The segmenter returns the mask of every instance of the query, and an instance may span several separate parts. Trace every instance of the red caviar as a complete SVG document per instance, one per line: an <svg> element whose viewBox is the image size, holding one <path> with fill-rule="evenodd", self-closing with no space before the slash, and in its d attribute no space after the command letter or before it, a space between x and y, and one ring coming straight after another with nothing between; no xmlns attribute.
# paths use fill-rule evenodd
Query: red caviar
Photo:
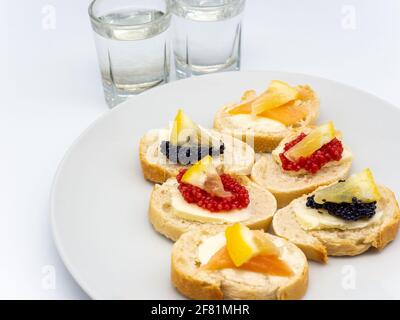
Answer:
<svg viewBox="0 0 400 320"><path fill-rule="evenodd" d="M289 171L298 171L304 169L308 172L314 174L318 172L325 164L331 161L338 161L342 158L343 150L343 146L341 141L335 138L308 157L301 157L295 161L292 161L287 158L284 153L305 138L307 134L301 133L297 138L290 142L285 145L283 152L279 154L282 164L282 169Z"/></svg>
<svg viewBox="0 0 400 320"><path fill-rule="evenodd" d="M178 189L185 200L189 203L193 203L209 211L213 212L228 211L236 209L242 209L248 207L250 200L248 190L229 175L225 174L220 175L225 191L229 191L232 195L224 198L216 196L214 196L198 187L184 183L181 180L183 175L187 170L182 168L176 178L179 184Z"/></svg>

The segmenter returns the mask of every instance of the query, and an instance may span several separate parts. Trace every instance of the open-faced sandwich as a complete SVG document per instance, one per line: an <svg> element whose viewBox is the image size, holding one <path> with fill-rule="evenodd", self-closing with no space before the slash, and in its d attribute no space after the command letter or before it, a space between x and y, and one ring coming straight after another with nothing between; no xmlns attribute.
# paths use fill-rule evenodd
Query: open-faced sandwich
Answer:
<svg viewBox="0 0 400 320"><path fill-rule="evenodd" d="M196 124L180 109L175 118L171 129L152 130L141 139L139 149L140 160L144 176L147 179L154 182L161 183L171 177L175 177L181 169L187 167L208 155L214 159L214 164L221 170L227 173L246 175L250 174L255 155L253 148L240 140L213 130L208 130Z"/></svg>
<svg viewBox="0 0 400 320"><path fill-rule="evenodd" d="M314 124L319 114L319 99L313 90L308 85L293 87L283 81L273 80L267 90L258 96L254 90L249 90L244 93L240 103L222 107L216 114L214 122L214 128L224 133L229 134L246 142L253 146L256 152L271 152L290 131L292 128L296 128Z"/></svg>
<svg viewBox="0 0 400 320"><path fill-rule="evenodd" d="M239 223L227 227L197 228L185 234L174 244L172 252L171 275L173 285L184 295L193 299L259 299L267 300L300 299L305 293L308 283L308 262L302 251L293 244L281 238L265 233L260 230L253 231Z"/></svg>
<svg viewBox="0 0 400 320"><path fill-rule="evenodd" d="M155 185L150 198L149 218L154 227L158 232L175 241L185 232L202 225L211 226L241 222L251 228L264 229L268 227L277 208L275 199L271 193L253 182L245 176L234 176L224 173L218 173L211 156L208 155L188 169L182 169L175 178L171 178L161 185Z"/></svg>
<svg viewBox="0 0 400 320"><path fill-rule="evenodd" d="M313 193L295 200L288 206L277 211L273 220L273 228L276 234L289 240L301 248L309 259L325 262L328 256L352 256L360 254L372 247L382 249L395 238L399 227L400 215L398 204L393 193L384 186L376 185L370 170L367 169L351 176L346 180L340 181L327 187L321 187Z"/></svg>
<svg viewBox="0 0 400 320"><path fill-rule="evenodd" d="M334 130L333 122L314 128L304 128L294 131L287 136L271 154L262 155L256 162L253 167L251 175L252 180L271 191L277 200L278 209L286 205L296 198L311 192L320 186L327 185L347 177L352 163L352 153L343 143L339 133Z"/></svg>

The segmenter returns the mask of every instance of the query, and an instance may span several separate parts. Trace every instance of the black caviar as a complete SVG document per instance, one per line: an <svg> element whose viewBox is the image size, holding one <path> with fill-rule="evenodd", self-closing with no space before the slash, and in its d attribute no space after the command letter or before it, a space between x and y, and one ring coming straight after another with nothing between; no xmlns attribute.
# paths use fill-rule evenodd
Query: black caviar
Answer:
<svg viewBox="0 0 400 320"><path fill-rule="evenodd" d="M220 155L224 153L225 147L222 141L218 148L213 147L197 145L193 145L177 146L170 143L170 141L162 141L160 146L161 151L170 161L174 163L178 163L184 165L193 164L200 160L208 155L215 157Z"/></svg>
<svg viewBox="0 0 400 320"><path fill-rule="evenodd" d="M306 206L311 208L318 209L325 209L330 214L337 217L341 218L345 220L354 221L364 218L368 219L374 216L376 212L376 202L366 203L363 202L354 197L352 199L352 203L343 203L324 202L323 204L315 203L314 195L307 198Z"/></svg>

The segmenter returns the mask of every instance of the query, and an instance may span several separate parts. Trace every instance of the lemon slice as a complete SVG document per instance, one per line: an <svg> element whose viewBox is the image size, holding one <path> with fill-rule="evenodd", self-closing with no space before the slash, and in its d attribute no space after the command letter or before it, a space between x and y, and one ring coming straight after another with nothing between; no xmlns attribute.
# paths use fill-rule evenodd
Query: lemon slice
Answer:
<svg viewBox="0 0 400 320"><path fill-rule="evenodd" d="M251 89L252 90L247 90L243 93L241 98L241 102L250 100L255 98L257 95L255 90Z"/></svg>
<svg viewBox="0 0 400 320"><path fill-rule="evenodd" d="M199 187L201 189L206 191L211 194L221 197L227 197L231 195L231 193L224 190L224 187L220 177L213 163L212 157L208 155L196 163L186 171L182 177L181 181L188 184Z"/></svg>
<svg viewBox="0 0 400 320"><path fill-rule="evenodd" d="M277 256L278 250L272 242L265 239L261 239L257 238L251 230L243 225L237 223L227 227L225 231L226 243L226 247L230 257L235 266L238 267L242 265L248 261L252 258L262 253Z"/></svg>
<svg viewBox="0 0 400 320"><path fill-rule="evenodd" d="M321 204L325 202L342 203L342 202L351 203L354 197L363 202L366 203L377 201L381 198L378 188L374 180L371 170L367 168L360 172L351 176L344 182L339 182L329 187L320 190L316 192L314 198L315 202Z"/></svg>
<svg viewBox="0 0 400 320"><path fill-rule="evenodd" d="M276 108L281 106L291 101L298 99L299 94L297 89L282 81L272 80L267 90L252 102L251 106L253 115L258 115L268 110Z"/></svg>
<svg viewBox="0 0 400 320"><path fill-rule="evenodd" d="M211 146L212 140L210 136L205 132L180 109L179 109L175 118L173 124L170 136L170 141L173 145L180 146L186 144L199 144L199 143Z"/></svg>
<svg viewBox="0 0 400 320"><path fill-rule="evenodd" d="M190 141L197 142L197 134L198 128L196 124L180 109L179 109L177 114L174 120L171 132L170 138L170 142L175 145L181 145L185 143ZM184 132L185 136L182 134Z"/></svg>
<svg viewBox="0 0 400 320"><path fill-rule="evenodd" d="M307 157L311 156L314 152L318 150L324 145L328 143L335 138L335 129L332 121L328 123L320 126L311 131L306 137L294 146L285 152L285 156L290 160L295 161L301 157Z"/></svg>

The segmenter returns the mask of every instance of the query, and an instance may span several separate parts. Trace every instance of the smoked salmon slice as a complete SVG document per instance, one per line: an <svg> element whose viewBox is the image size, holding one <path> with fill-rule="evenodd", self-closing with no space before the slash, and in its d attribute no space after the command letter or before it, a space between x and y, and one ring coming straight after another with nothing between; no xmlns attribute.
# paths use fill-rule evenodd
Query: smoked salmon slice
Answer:
<svg viewBox="0 0 400 320"><path fill-rule="evenodd" d="M282 123L287 126L292 125L302 120L306 117L308 113L306 109L300 106L296 106L291 102L276 108L264 111L263 113L259 114L259 116L266 117L270 119L275 120Z"/></svg>
<svg viewBox="0 0 400 320"><path fill-rule="evenodd" d="M287 126L297 123L302 120L306 117L308 113L306 109L299 106L296 106L292 103L295 101L291 101L283 105L272 109L270 109L258 114L258 116L265 117L270 119L275 120ZM248 90L243 94L241 102L228 112L233 115L242 114L252 114L252 107L253 103L259 100L262 100L263 94L257 98L256 92L253 90Z"/></svg>
<svg viewBox="0 0 400 320"><path fill-rule="evenodd" d="M267 274L273 276L289 277L293 275L293 272L289 266L285 262L281 260L276 256L261 254L254 257L239 267L236 267L232 261L227 250L226 246L224 246L211 257L207 264L201 267L208 270L217 270L229 268L236 268L242 270L257 272Z"/></svg>

